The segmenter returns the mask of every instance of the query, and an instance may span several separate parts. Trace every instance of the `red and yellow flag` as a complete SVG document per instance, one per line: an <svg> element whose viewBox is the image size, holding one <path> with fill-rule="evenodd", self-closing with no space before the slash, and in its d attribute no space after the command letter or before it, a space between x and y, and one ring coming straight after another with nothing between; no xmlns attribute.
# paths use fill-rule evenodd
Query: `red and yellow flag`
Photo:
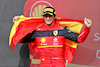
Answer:
<svg viewBox="0 0 100 67"><path fill-rule="evenodd" d="M24 37L29 33L30 33L36 29L36 28L45 24L44 20L42 19L44 18L34 18L30 17L32 18L28 17L24 17L23 15L21 15L19 20L17 22L16 20L11 30L9 38L9 45L12 46L13 50L14 50L17 43ZM76 33L80 33L82 27L84 22L83 20L77 20L69 19L57 18L56 20L56 24L57 22L58 24L67 26L70 30ZM77 46L77 43L67 39L65 41L64 49L65 53L64 51L65 60L69 60L69 63L72 61L75 50Z"/></svg>
<svg viewBox="0 0 100 67"><path fill-rule="evenodd" d="M12 27L9 38L9 45L12 46L13 50L14 50L17 43L25 36L29 33L30 33L35 30L35 29L43 24L44 24L44 22L42 18L31 18L27 17L27 18L22 15L18 18L21 18L17 21L15 21L13 26Z"/></svg>

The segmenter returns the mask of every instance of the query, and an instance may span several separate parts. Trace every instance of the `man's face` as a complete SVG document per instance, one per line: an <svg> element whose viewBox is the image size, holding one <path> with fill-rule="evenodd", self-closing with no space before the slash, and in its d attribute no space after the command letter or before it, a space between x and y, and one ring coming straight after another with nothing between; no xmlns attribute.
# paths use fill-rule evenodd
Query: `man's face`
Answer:
<svg viewBox="0 0 100 67"><path fill-rule="evenodd" d="M49 25L53 24L55 22L55 18L54 15L44 15L43 18L46 24Z"/></svg>

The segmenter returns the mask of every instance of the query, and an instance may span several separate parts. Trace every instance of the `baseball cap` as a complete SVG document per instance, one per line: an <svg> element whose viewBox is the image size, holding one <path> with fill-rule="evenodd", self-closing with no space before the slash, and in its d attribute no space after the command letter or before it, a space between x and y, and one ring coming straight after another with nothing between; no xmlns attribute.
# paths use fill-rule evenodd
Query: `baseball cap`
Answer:
<svg viewBox="0 0 100 67"><path fill-rule="evenodd" d="M55 9L52 7L45 7L43 10L43 15L54 15L55 17L56 14Z"/></svg>

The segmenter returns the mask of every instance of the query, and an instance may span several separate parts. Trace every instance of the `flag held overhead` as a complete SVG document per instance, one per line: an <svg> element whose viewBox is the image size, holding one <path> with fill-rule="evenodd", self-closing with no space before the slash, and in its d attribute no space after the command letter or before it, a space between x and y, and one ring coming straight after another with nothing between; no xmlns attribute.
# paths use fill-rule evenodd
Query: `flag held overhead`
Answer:
<svg viewBox="0 0 100 67"><path fill-rule="evenodd" d="M13 26L12 27L9 38L9 45L13 48L13 52L14 51L16 44L24 37L28 34L35 30L37 28L45 24L45 23L43 19L44 18L34 18L30 17L32 18L28 17L24 17L23 15L21 15L18 21L15 21ZM84 22L84 20L75 20L71 19L57 18L56 21L57 24L61 25L65 25L66 26L72 31L76 33L80 33L82 27ZM65 41L64 52L65 60L69 60L69 63L72 61L74 53L75 53L75 50L77 46L77 43L69 40L67 38Z"/></svg>

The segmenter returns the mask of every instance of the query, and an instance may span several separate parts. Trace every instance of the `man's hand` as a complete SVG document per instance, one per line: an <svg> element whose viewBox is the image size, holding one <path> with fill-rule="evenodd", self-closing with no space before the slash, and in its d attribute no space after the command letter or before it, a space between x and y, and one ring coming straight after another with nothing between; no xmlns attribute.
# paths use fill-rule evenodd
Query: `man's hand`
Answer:
<svg viewBox="0 0 100 67"><path fill-rule="evenodd" d="M14 21L19 19L19 16L15 16L13 19L13 24L14 22Z"/></svg>
<svg viewBox="0 0 100 67"><path fill-rule="evenodd" d="M90 19L84 18L84 22L85 24L88 28L91 27L92 23L92 21Z"/></svg>

